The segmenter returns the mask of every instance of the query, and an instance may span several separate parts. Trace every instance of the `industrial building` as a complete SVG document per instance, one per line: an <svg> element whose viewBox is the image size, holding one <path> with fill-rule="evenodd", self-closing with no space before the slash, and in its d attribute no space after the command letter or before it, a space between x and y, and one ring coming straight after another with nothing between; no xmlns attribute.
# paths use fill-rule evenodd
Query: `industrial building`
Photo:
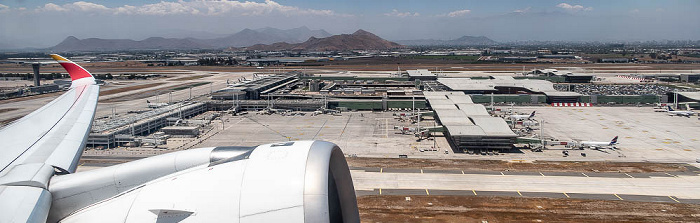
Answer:
<svg viewBox="0 0 700 223"><path fill-rule="evenodd" d="M429 106L435 113L437 121L444 127L446 136L455 151L464 152L509 151L515 142L517 136L502 118L491 117L483 105L473 103L470 97L462 92L424 92L424 94Z"/></svg>
<svg viewBox="0 0 700 223"><path fill-rule="evenodd" d="M510 76L492 76L491 79L450 78L439 78L438 82L446 86L452 91L459 91L468 94L532 94L533 96L537 94L546 95L546 103L572 103L579 102L581 94L573 92L566 92L554 90L553 83L545 80L527 79L515 79ZM537 100L534 96L532 101L536 103Z"/></svg>

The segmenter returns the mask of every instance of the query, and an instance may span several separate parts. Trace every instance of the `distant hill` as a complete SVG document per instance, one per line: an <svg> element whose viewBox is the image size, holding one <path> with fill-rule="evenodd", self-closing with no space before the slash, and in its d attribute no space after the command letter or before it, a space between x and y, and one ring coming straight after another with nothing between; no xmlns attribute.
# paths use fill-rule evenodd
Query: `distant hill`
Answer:
<svg viewBox="0 0 700 223"><path fill-rule="evenodd" d="M236 49L231 50L293 50L316 51L332 51L355 50L379 50L388 49L403 48L404 46L381 38L369 32L360 29L352 34L346 34L336 35L325 38L319 38L311 37L306 41L302 43L292 44L284 42L281 42L268 45L263 44L259 44L244 48Z"/></svg>
<svg viewBox="0 0 700 223"><path fill-rule="evenodd" d="M499 43L492 40L487 37L483 36L477 36L479 37L471 36L464 36L457 39L449 40L419 39L421 40L405 40L395 41L403 45L420 46L440 46L438 45L447 46L476 46L491 45L495 45Z"/></svg>
<svg viewBox="0 0 700 223"><path fill-rule="evenodd" d="M80 39L70 36L57 45L48 49L58 51L104 51L127 50L163 49L190 49L213 48L210 46L201 44L191 40L187 39L164 38L160 37L152 37L144 40L138 41L127 39L104 39L96 38Z"/></svg>
<svg viewBox="0 0 700 223"><path fill-rule="evenodd" d="M136 50L161 49L167 50L178 49L209 49L233 47L242 47L251 46L257 44L270 44L278 42L300 43L312 37L322 38L332 36L324 30L311 30L306 27L300 27L298 28L284 30L272 28L265 28L256 30L246 29L231 35L225 37L210 39L184 38L171 38L153 37L140 41L128 39L105 39L95 38L81 39L71 36L67 38L57 45L48 49L58 51L103 51Z"/></svg>
<svg viewBox="0 0 700 223"><path fill-rule="evenodd" d="M264 28L255 30L249 29L245 29L239 32L229 36L221 38L212 39L194 40L199 43L216 47L216 48L237 47L245 47L257 44L270 44L280 42L295 43L299 43L304 41L311 37L324 38L332 35L324 30L311 30L304 26L297 28L284 30L273 28Z"/></svg>

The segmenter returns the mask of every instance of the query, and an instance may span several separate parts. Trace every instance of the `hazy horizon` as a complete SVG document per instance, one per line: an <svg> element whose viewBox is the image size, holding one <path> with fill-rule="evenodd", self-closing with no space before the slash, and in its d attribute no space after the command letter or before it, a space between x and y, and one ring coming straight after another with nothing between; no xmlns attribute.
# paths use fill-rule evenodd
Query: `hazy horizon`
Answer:
<svg viewBox="0 0 700 223"><path fill-rule="evenodd" d="M484 36L499 42L528 41L570 41L575 42L598 41L604 42L621 41L689 40L700 40L700 31L696 24L699 20L700 1L661 1L639 0L601 1L554 1L548 0L532 1L505 0L488 2L448 0L438 2L410 0L406 1L372 1L368 0L329 2L316 0L298 2L286 0L272 1L207 1L203 0L187 1L141 1L131 0L114 2L101 0L75 1L40 1L0 0L0 48L42 48L56 45L67 37L142 40L149 37L174 37L215 38L235 33L246 28L257 29L266 27L288 29L305 26L312 30L322 29L332 34L351 33L359 29L363 29L389 40L437 39L442 40L454 39L463 36Z"/></svg>

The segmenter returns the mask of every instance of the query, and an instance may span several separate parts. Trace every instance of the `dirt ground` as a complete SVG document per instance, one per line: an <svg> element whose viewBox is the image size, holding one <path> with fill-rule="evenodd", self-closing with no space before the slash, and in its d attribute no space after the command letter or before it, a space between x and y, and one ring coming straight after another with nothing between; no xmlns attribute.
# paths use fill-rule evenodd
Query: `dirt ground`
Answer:
<svg viewBox="0 0 700 223"><path fill-rule="evenodd" d="M412 196L383 195L379 196L366 196L358 197L358 205L362 222L487 222L491 223L506 222L698 222L700 218L700 205L695 204L662 203L619 201L611 201L571 199L537 198L526 198L475 196ZM410 196L410 202L405 198Z"/></svg>
<svg viewBox="0 0 700 223"><path fill-rule="evenodd" d="M514 171L560 172L623 172L630 173L653 172L681 172L692 171L696 169L686 164L666 163L648 163L626 162L590 162L554 161L514 162L495 160L460 160L438 159L417 159L379 158L347 157L348 166L355 167L379 167L383 168L430 169L463 170Z"/></svg>

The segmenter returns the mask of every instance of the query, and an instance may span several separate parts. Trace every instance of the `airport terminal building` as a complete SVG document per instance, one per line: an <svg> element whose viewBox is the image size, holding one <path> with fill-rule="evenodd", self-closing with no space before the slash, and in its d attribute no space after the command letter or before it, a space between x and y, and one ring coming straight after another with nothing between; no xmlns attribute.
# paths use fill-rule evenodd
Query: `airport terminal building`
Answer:
<svg viewBox="0 0 700 223"><path fill-rule="evenodd" d="M505 121L501 118L490 116L485 107L480 104L474 104L469 96L461 92L424 92L428 104L432 109L438 122L444 127L446 136L453 149L456 152L474 152L497 151L506 151L510 150L515 142L517 135L513 132Z"/></svg>

